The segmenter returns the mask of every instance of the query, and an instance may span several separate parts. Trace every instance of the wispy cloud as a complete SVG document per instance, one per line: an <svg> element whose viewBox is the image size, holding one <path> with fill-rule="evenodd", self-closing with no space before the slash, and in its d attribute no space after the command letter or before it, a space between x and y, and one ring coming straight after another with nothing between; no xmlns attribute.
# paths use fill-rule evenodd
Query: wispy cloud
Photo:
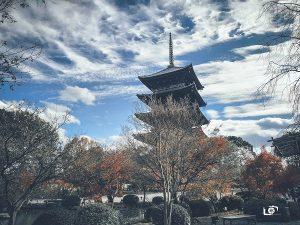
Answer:
<svg viewBox="0 0 300 225"><path fill-rule="evenodd" d="M16 9L14 13L18 23L0 26L0 39L6 39L16 43L25 41L40 43L43 47L43 55L34 62L25 65L24 70L30 74L30 82L37 82L49 85L55 85L54 92L43 104L47 107L45 118L71 110L78 104L82 104L82 110L92 105L96 107L105 98L112 97L116 99L125 98L148 90L137 79L137 75L153 73L168 64L167 32L172 32L174 37L174 52L177 66L192 62L201 82L206 86L201 94L208 103L207 114L212 121L210 127L221 125L224 134L246 136L255 141L265 139L279 131L279 127L267 129L262 128L262 124L275 123L272 115L284 124L288 122L280 117L289 113L288 106L285 101L286 97L277 92L275 100L264 107L252 97L258 86L265 81L266 60L264 59L272 48L265 47L262 42L256 43L256 38L261 38L269 32L276 32L278 28L269 23L270 15L264 14L259 18L262 0L233 0L223 1L201 0L154 1L140 0L124 4L120 1L77 0L73 1L55 1L48 1L46 6L34 6L24 9ZM73 124L84 124L81 118L73 116L71 120ZM213 52L216 46L218 52L224 51L222 55ZM59 101L52 104L53 98ZM69 106L61 105L61 101ZM62 82L65 86L61 87Z"/></svg>

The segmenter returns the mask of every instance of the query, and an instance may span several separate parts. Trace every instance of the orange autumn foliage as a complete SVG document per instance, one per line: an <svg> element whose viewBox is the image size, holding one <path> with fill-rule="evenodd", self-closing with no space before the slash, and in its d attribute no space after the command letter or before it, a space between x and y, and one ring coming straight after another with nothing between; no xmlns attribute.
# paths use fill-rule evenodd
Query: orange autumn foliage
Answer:
<svg viewBox="0 0 300 225"><path fill-rule="evenodd" d="M233 180L231 175L231 171L226 168L220 163L220 159L226 157L229 153L229 142L224 137L220 137L201 138L199 144L201 146L205 148L205 154L200 155L203 157L199 158L194 154L191 159L197 166L197 160L199 165L205 164L205 161L210 161L215 160L215 163L213 163L204 170L200 172L194 182L190 183L185 190L194 193L195 197L208 197L215 194L215 191L223 192L227 192L232 188Z"/></svg>
<svg viewBox="0 0 300 225"><path fill-rule="evenodd" d="M271 195L274 188L274 182L277 177L281 174L283 170L283 166L280 158L265 151L263 151L252 160L250 160L246 163L246 167L242 174L242 178L248 188L252 191L257 191L264 195Z"/></svg>
<svg viewBox="0 0 300 225"><path fill-rule="evenodd" d="M121 195L121 190L122 184L129 180L130 176L131 165L130 162L129 158L124 151L112 151L110 152L106 152L100 165L101 177L101 179L105 182L105 186L103 190L104 193L106 193L111 189L112 189L116 190L117 194Z"/></svg>

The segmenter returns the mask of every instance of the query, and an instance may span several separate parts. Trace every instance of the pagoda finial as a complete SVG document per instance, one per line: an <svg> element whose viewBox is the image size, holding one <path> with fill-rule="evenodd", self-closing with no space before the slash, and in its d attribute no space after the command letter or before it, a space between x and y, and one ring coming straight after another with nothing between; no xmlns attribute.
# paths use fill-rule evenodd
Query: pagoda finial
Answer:
<svg viewBox="0 0 300 225"><path fill-rule="evenodd" d="M172 35L173 34L169 33L169 66L168 66L169 68L174 67L174 63L173 52L173 46Z"/></svg>

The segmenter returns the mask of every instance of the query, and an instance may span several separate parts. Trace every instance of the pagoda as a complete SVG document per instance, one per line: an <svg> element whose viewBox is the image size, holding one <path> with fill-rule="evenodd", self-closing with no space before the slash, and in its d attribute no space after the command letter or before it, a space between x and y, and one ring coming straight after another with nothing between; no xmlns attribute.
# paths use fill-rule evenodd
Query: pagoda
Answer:
<svg viewBox="0 0 300 225"><path fill-rule="evenodd" d="M192 106L196 104L196 111L195 109L190 112L195 115L194 117L196 121L197 126L200 130L202 132L201 126L210 123L207 119L203 114L200 109L200 107L205 107L206 104L201 96L198 91L203 90L203 86L198 79L194 71L192 64L183 67L179 67L174 65L173 51L173 45L171 33L169 35L169 63L168 67L162 70L155 73L149 75L139 76L139 80L148 88L151 90L152 94L137 94L137 97L143 102L149 106L151 99L155 99L160 101L164 103L170 95L175 101L179 101L183 99L188 99ZM136 113L135 116L140 120L150 125L151 125L151 111L146 113ZM136 139L145 142L143 137L147 134L141 134L139 135L135 135Z"/></svg>

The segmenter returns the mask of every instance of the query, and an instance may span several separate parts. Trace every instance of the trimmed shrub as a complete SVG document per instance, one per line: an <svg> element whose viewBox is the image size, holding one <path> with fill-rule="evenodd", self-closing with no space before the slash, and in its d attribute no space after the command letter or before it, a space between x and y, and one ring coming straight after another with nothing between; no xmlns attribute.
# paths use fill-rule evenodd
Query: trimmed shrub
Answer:
<svg viewBox="0 0 300 225"><path fill-rule="evenodd" d="M160 208L159 210L158 206L154 205L156 206L152 206L148 208L147 208L144 214L144 219L149 222L152 222L152 218L155 217L155 216L160 214Z"/></svg>
<svg viewBox="0 0 300 225"><path fill-rule="evenodd" d="M193 200L189 201L189 206L191 210L193 218L194 217L201 217L208 216L213 212L213 208L210 202L208 201L202 200L204 199L200 199L198 200Z"/></svg>
<svg viewBox="0 0 300 225"><path fill-rule="evenodd" d="M5 211L5 210L7 207L7 203L5 199L1 197L0 198L0 213Z"/></svg>
<svg viewBox="0 0 300 225"><path fill-rule="evenodd" d="M133 195L131 194L129 195L125 195L123 198L123 204L126 206L133 207L137 207L139 202L139 197L137 195Z"/></svg>
<svg viewBox="0 0 300 225"><path fill-rule="evenodd" d="M218 205L220 210L224 210L226 206L227 210L232 210L237 209L241 210L244 202L242 198L238 196L224 196L219 200L219 204Z"/></svg>
<svg viewBox="0 0 300 225"><path fill-rule="evenodd" d="M188 203L189 202L182 201L184 202L179 203L179 205L186 209L190 216L192 216L192 212L190 207Z"/></svg>
<svg viewBox="0 0 300 225"><path fill-rule="evenodd" d="M191 223L191 219L186 209L179 205L175 204L173 204L172 210L172 214L171 225L190 225ZM146 220L153 223L155 225L163 225L164 215L164 205L160 205L158 206L150 207L150 208L146 210L145 217Z"/></svg>
<svg viewBox="0 0 300 225"><path fill-rule="evenodd" d="M92 204L94 205L89 205L81 207L77 215L74 225L121 225L121 217L119 213L109 206L102 204Z"/></svg>
<svg viewBox="0 0 300 225"><path fill-rule="evenodd" d="M73 195L67 195L69 196L65 196L62 200L62 206L67 207L80 206L80 204L81 200L79 196Z"/></svg>
<svg viewBox="0 0 300 225"><path fill-rule="evenodd" d="M74 218L76 217L77 211L78 210L71 210L59 207L58 208L52 209L47 210L47 212L43 214L42 214L34 221L32 225L73 225L74 223Z"/></svg>
<svg viewBox="0 0 300 225"><path fill-rule="evenodd" d="M290 213L291 219L296 220L296 219L300 219L300 210L299 206L297 202L288 202L289 211Z"/></svg>
<svg viewBox="0 0 300 225"><path fill-rule="evenodd" d="M46 213L47 214L43 214L36 219L33 224L34 225L64 225L55 217L53 217L53 215Z"/></svg>
<svg viewBox="0 0 300 225"><path fill-rule="evenodd" d="M247 201L253 198L263 198L262 194L248 191L241 191L243 192L239 192L235 194L235 196L239 196L240 197L245 201Z"/></svg>
<svg viewBox="0 0 300 225"><path fill-rule="evenodd" d="M164 198L161 196L155 196L154 198L153 196L152 202L153 204L158 205L165 203L164 202Z"/></svg>
<svg viewBox="0 0 300 225"><path fill-rule="evenodd" d="M289 221L290 219L289 213L286 204L285 200L279 198L275 198L263 199L252 198L244 203L244 213L256 215L256 216L258 220L267 221L272 221L276 222ZM278 207L278 211L277 211L272 215L266 215L268 216L263 215L263 209L268 210L269 206L276 206Z"/></svg>

